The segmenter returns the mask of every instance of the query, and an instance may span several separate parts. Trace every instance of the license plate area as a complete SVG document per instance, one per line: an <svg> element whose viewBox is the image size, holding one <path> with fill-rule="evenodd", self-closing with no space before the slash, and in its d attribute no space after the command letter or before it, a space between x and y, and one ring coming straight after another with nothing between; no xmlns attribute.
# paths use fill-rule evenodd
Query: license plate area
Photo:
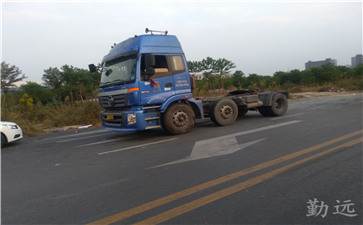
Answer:
<svg viewBox="0 0 363 225"><path fill-rule="evenodd" d="M114 120L114 115L110 114L108 115L106 115L106 119L109 120Z"/></svg>

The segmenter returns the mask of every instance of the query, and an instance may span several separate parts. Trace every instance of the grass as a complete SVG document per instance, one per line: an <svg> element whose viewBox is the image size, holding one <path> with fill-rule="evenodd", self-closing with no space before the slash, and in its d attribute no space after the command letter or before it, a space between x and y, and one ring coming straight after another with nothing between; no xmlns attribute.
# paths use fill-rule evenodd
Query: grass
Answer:
<svg viewBox="0 0 363 225"><path fill-rule="evenodd" d="M18 123L26 136L33 136L45 133L45 130L52 128L76 125L87 125L100 126L100 117L99 115L101 108L96 100L92 102L87 102L76 104L48 105L44 106L39 103L36 105L18 105L15 107L2 108L1 121L10 121Z"/></svg>

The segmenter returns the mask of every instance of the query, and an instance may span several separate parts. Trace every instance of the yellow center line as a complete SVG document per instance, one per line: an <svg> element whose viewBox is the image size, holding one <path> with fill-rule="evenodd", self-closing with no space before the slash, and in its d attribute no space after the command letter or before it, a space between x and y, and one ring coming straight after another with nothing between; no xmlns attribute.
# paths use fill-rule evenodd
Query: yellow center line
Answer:
<svg viewBox="0 0 363 225"><path fill-rule="evenodd" d="M111 224L141 213L152 209L166 204L179 199L215 186L246 175L286 161L308 153L315 151L333 144L347 139L357 135L363 133L363 129L331 140L302 150L264 163L236 172L230 174L207 182L197 185L169 195L146 203L124 211L115 214L99 220L93 222L88 225L103 224Z"/></svg>
<svg viewBox="0 0 363 225"><path fill-rule="evenodd" d="M329 149L325 151L290 164L280 168L256 177L221 190L190 202L159 214L134 224L135 225L139 225L148 224L148 225L161 223L173 218L191 211L208 204L225 197L241 191L247 188L255 185L270 179L276 176L293 168L303 164L309 161L317 159L330 153L337 150L355 145L363 141L362 137L357 139L353 140L335 147Z"/></svg>

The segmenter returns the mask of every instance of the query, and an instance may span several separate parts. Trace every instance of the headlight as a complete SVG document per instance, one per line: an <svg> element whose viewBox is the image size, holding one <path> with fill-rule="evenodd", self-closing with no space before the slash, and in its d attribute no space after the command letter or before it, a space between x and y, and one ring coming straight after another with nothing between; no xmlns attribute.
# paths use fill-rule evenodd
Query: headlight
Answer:
<svg viewBox="0 0 363 225"><path fill-rule="evenodd" d="M4 125L2 126L6 126L10 128L11 129L18 129L18 126L16 125Z"/></svg>
<svg viewBox="0 0 363 225"><path fill-rule="evenodd" d="M137 123L136 122L136 114L134 113L131 113L127 114L127 124L129 125Z"/></svg>

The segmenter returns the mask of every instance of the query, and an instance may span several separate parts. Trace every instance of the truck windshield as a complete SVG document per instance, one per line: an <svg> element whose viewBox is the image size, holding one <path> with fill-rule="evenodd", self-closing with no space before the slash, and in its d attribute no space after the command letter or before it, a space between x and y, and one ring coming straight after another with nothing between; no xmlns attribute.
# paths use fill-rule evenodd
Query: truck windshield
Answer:
<svg viewBox="0 0 363 225"><path fill-rule="evenodd" d="M124 57L120 58L116 60L112 60L111 62L106 62L103 66L101 76L100 87L105 87L118 85L127 83L131 83L135 81L136 73L136 55L132 55L134 56Z"/></svg>

